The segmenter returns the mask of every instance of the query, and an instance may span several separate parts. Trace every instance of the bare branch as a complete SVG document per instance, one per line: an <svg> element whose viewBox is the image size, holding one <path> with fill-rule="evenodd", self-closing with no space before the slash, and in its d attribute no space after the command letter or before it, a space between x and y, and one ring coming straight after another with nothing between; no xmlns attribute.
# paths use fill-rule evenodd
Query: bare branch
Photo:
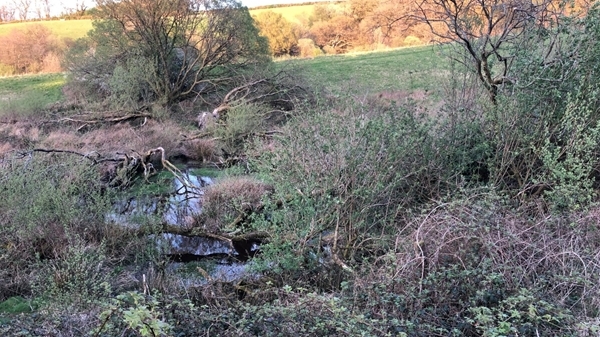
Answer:
<svg viewBox="0 0 600 337"><path fill-rule="evenodd" d="M519 0L422 0L417 6L417 10L413 17L417 21L426 23L439 42L445 43L449 42L459 44L469 57L472 63L471 67L489 94L491 101L495 103L499 88L504 85L513 83L510 70L514 52L518 50L520 39L527 31L555 26L561 18L562 7L556 7L556 1L550 0L543 0L535 3Z"/></svg>

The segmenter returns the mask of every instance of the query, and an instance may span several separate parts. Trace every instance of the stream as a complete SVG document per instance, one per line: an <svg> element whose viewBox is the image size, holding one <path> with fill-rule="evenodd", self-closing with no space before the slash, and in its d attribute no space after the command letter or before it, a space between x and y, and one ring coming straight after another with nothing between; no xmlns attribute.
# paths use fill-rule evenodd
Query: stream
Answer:
<svg viewBox="0 0 600 337"><path fill-rule="evenodd" d="M170 260L168 270L181 276L182 282L187 286L201 285L207 282L206 273L212 281L232 282L249 277L254 277L258 275L251 275L248 267L251 256L259 250L260 243L255 241L225 241L211 236L187 236L170 233L148 235L150 239L154 241L158 250ZM152 221L182 228L188 227L194 217L202 213L201 200L205 188L215 182L211 177L194 175L190 169L182 171L188 183L184 184L177 178L170 179L172 193L160 196L130 197L115 204L113 212L106 215L107 221L117 223L128 228L138 229ZM205 273L199 272L198 268L202 269Z"/></svg>

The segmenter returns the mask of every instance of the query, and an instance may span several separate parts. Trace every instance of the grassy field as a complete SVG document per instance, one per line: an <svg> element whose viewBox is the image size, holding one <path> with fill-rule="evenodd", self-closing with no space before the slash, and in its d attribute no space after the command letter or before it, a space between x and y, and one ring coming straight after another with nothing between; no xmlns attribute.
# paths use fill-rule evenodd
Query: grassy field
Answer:
<svg viewBox="0 0 600 337"><path fill-rule="evenodd" d="M391 95L392 99L404 97L414 92L419 92L435 100L441 96L441 82L446 75L447 63L437 47L423 46L385 51L318 57L311 59L298 59L278 61L277 65L283 69L294 68L305 77L309 84L322 87L335 94L347 93L358 96L374 95L380 93ZM36 111L47 104L59 101L62 97L61 88L65 81L63 73L0 78L0 115L9 111L24 113L28 111Z"/></svg>
<svg viewBox="0 0 600 337"><path fill-rule="evenodd" d="M313 13L314 5L303 5L282 7L268 8L254 9L250 9L250 15L254 16L264 12L271 11L281 14L285 19L293 23L300 23L303 18L307 18ZM335 4L331 6L336 6Z"/></svg>
<svg viewBox="0 0 600 337"><path fill-rule="evenodd" d="M65 75L60 74L52 74L30 75L0 78L0 117L13 113L24 115L35 113L47 106L63 99L62 88L65 82Z"/></svg>
<svg viewBox="0 0 600 337"><path fill-rule="evenodd" d="M382 51L318 57L312 59L302 59L280 62L284 66L296 66L302 69L302 73L314 85L321 85L333 92L348 92L354 94L370 94L384 92L413 91L418 89L438 95L440 89L439 82L445 77L447 62L440 52L440 48L432 46L424 46Z"/></svg>
<svg viewBox="0 0 600 337"><path fill-rule="evenodd" d="M12 29L24 29L26 26L34 24L40 24L49 28L56 37L63 38L69 38L76 39L85 36L88 31L92 29L92 20L72 20L60 21L56 20L54 21L26 22L24 22L5 24L0 25L0 36L8 34Z"/></svg>

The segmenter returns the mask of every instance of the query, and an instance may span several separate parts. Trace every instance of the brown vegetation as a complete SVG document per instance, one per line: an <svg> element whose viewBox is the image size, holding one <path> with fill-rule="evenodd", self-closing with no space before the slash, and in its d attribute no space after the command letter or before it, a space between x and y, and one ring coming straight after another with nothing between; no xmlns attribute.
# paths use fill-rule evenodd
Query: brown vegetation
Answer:
<svg viewBox="0 0 600 337"><path fill-rule="evenodd" d="M273 191L272 187L251 177L238 176L240 177L230 177L219 179L217 183L208 187L205 191L202 200L203 212L199 219L206 229L213 232L231 231L229 232L239 231L244 222L246 217L255 212L260 210L262 206L262 201L269 193Z"/></svg>
<svg viewBox="0 0 600 337"><path fill-rule="evenodd" d="M61 70L60 65L60 59L62 54L61 45L51 34L50 30L44 26L39 24L28 25L24 30L13 29L8 35L0 36L0 43L3 47L0 50L0 64L11 67L14 75L15 74L46 72L57 72Z"/></svg>

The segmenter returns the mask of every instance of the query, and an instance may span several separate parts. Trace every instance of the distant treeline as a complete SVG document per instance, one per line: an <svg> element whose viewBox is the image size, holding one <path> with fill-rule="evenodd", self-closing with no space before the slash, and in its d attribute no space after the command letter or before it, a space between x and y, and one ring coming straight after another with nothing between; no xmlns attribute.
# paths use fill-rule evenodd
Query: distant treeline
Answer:
<svg viewBox="0 0 600 337"><path fill-rule="evenodd" d="M304 2L300 2L292 4L277 4L258 6L252 7L248 7L251 9L271 9L276 8L291 7L308 5L325 4L341 4L347 2L347 0L340 0L336 1L320 1Z"/></svg>

